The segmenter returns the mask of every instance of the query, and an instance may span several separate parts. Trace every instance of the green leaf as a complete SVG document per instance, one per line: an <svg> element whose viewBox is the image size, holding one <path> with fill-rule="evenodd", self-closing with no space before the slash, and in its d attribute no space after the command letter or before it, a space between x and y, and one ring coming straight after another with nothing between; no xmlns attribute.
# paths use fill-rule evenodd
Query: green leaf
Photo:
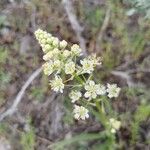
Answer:
<svg viewBox="0 0 150 150"><path fill-rule="evenodd" d="M51 148L57 150L63 149L64 150L64 147L71 144L78 142L85 141L89 141L98 139L103 138L106 136L105 132L102 132L97 134L89 133L84 133L79 135L75 135L77 136L70 138L72 139L66 139L62 141L55 143L49 146L49 148Z"/></svg>

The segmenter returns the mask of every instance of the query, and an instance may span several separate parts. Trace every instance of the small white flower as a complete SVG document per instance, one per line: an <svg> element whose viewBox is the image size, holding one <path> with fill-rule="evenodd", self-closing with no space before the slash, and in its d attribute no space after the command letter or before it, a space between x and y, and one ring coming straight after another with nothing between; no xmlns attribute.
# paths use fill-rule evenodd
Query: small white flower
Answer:
<svg viewBox="0 0 150 150"><path fill-rule="evenodd" d="M50 62L45 62L47 63L43 64L42 68L43 67L44 74L49 76L50 75L52 74L54 70L53 63L52 61L48 61Z"/></svg>
<svg viewBox="0 0 150 150"><path fill-rule="evenodd" d="M72 101L70 102L75 103L78 99L79 101L79 99L82 95L80 91L74 90L73 89L69 95L69 97L70 97Z"/></svg>
<svg viewBox="0 0 150 150"><path fill-rule="evenodd" d="M98 84L97 83L96 88L97 95L105 95L106 91L106 87L104 85Z"/></svg>
<svg viewBox="0 0 150 150"><path fill-rule="evenodd" d="M86 83L85 88L86 91L84 95L86 97L84 98L89 98L90 101L93 97L94 100L97 96L98 95L103 94L102 91L100 93L99 88L101 90L99 85L96 85L94 81L90 80L90 81Z"/></svg>
<svg viewBox="0 0 150 150"><path fill-rule="evenodd" d="M43 52L47 53L48 52L52 49L50 45L48 44L44 45L42 48Z"/></svg>
<svg viewBox="0 0 150 150"><path fill-rule="evenodd" d="M44 52L48 52L48 51L52 50L51 44L50 40L51 42L52 35L51 34L44 31L40 29L39 28L36 32L35 30L35 34L36 38L39 42L42 47L42 49Z"/></svg>
<svg viewBox="0 0 150 150"><path fill-rule="evenodd" d="M64 40L60 42L59 45L61 49L63 49L67 46L67 42Z"/></svg>
<svg viewBox="0 0 150 150"><path fill-rule="evenodd" d="M52 44L53 40L53 37L52 36L46 40L46 43L51 44Z"/></svg>
<svg viewBox="0 0 150 150"><path fill-rule="evenodd" d="M41 39L40 44L43 44L45 47L46 41L46 39Z"/></svg>
<svg viewBox="0 0 150 150"><path fill-rule="evenodd" d="M59 76L55 76L55 79L50 81L51 88L56 92L61 91L59 92L63 93L64 85L62 80Z"/></svg>
<svg viewBox="0 0 150 150"><path fill-rule="evenodd" d="M66 58L70 56L71 54L72 53L68 50L64 50L63 52L63 56Z"/></svg>
<svg viewBox="0 0 150 150"><path fill-rule="evenodd" d="M71 61L65 64L65 73L68 74L73 74L75 70L75 63L72 61Z"/></svg>
<svg viewBox="0 0 150 150"><path fill-rule="evenodd" d="M53 56L53 51L50 51L44 55L43 58L45 61L51 60L51 59Z"/></svg>
<svg viewBox="0 0 150 150"><path fill-rule="evenodd" d="M42 33L42 30L41 29L37 29L35 32L35 35L38 35Z"/></svg>
<svg viewBox="0 0 150 150"><path fill-rule="evenodd" d="M93 54L88 57L90 61L93 61L91 62L95 65L101 65L102 64L101 59L101 57L97 57L96 54Z"/></svg>
<svg viewBox="0 0 150 150"><path fill-rule="evenodd" d="M116 130L113 128L111 128L111 133L116 133Z"/></svg>
<svg viewBox="0 0 150 150"><path fill-rule="evenodd" d="M81 106L79 106L75 105L74 108L73 112L74 114L74 118L78 120L80 119L85 120L86 118L90 118L89 117L88 111L89 112L85 107Z"/></svg>
<svg viewBox="0 0 150 150"><path fill-rule="evenodd" d="M78 46L80 45L74 44L73 44L71 48L71 52L75 55L77 56L81 56L80 55L82 51L80 47Z"/></svg>
<svg viewBox="0 0 150 150"><path fill-rule="evenodd" d="M110 118L109 121L109 123L111 127L111 131L112 133L116 133L116 130L119 130L121 126L121 122L113 118Z"/></svg>
<svg viewBox="0 0 150 150"><path fill-rule="evenodd" d="M90 74L94 71L94 67L93 62L86 58L80 61L80 62L82 66L82 70L84 70L81 72Z"/></svg>
<svg viewBox="0 0 150 150"><path fill-rule="evenodd" d="M107 84L107 90L108 96L109 98L118 97L119 93L121 89L119 87L118 88L116 84Z"/></svg>
<svg viewBox="0 0 150 150"><path fill-rule="evenodd" d="M59 60L54 60L54 63L53 64L55 69L57 70L61 70L62 66L62 62Z"/></svg>
<svg viewBox="0 0 150 150"><path fill-rule="evenodd" d="M61 53L59 49L58 48L54 48L53 51L53 56L55 59L58 55L59 57L60 52Z"/></svg>
<svg viewBox="0 0 150 150"><path fill-rule="evenodd" d="M53 41L52 43L54 47L58 47L59 45L59 39L55 37L54 36Z"/></svg>
<svg viewBox="0 0 150 150"><path fill-rule="evenodd" d="M54 49L46 53L43 57L44 60L46 61L54 59L54 60L58 58L59 57L60 51L56 48L54 48Z"/></svg>

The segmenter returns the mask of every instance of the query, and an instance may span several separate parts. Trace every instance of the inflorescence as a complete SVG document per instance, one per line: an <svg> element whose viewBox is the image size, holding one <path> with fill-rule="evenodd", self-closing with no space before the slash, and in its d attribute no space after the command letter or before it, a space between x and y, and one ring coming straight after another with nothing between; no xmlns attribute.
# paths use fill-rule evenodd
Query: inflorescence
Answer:
<svg viewBox="0 0 150 150"><path fill-rule="evenodd" d="M40 44L44 53L43 60L44 58L45 62L43 65L43 70L45 75L50 76L52 78L49 83L51 87L51 89L57 92L63 93L65 87L71 87L71 90L69 96L71 100L71 101L74 105L74 111L73 109L74 117L74 118L78 120L80 119L84 120L89 117L89 112L87 108L78 104L79 101L83 101L87 103L88 103L100 98L100 96L106 96L109 98L118 97L120 90L120 88L115 84L110 84L104 85L99 83L95 83L93 79L93 74L95 67L101 65L101 58L95 56L97 55L93 54L84 58L80 56L82 56L82 51L78 44L73 44L69 49L68 43L64 40L60 41L58 38L53 36L49 33L40 29L38 29L35 33L36 38ZM112 126L112 132L116 132L114 131L119 128L120 124L116 120L110 119L110 122ZM74 80L75 80L75 84L71 85L67 83L69 83L73 81ZM115 128L114 124L117 125L118 128Z"/></svg>

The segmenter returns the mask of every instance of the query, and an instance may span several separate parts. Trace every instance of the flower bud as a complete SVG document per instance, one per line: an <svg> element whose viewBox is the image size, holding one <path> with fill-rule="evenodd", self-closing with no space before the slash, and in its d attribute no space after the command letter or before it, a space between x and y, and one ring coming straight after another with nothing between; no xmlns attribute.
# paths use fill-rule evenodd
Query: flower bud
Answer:
<svg viewBox="0 0 150 150"><path fill-rule="evenodd" d="M46 41L47 40L43 39L39 42L42 44L46 44Z"/></svg>
<svg viewBox="0 0 150 150"><path fill-rule="evenodd" d="M81 49L79 46L80 45L74 44L73 45L71 48L71 51L74 55L79 56L80 55L82 50Z"/></svg>
<svg viewBox="0 0 150 150"><path fill-rule="evenodd" d="M51 46L49 44L45 44L47 45L44 45L43 50L45 52L47 52L51 50Z"/></svg>
<svg viewBox="0 0 150 150"><path fill-rule="evenodd" d="M49 51L48 53L43 56L43 59L46 61L50 60L53 56L53 51Z"/></svg>
<svg viewBox="0 0 150 150"><path fill-rule="evenodd" d="M54 47L58 47L59 43L59 39L58 38L54 38L52 43Z"/></svg>
<svg viewBox="0 0 150 150"><path fill-rule="evenodd" d="M63 49L67 46L67 42L64 40L60 42L59 45L61 49Z"/></svg>
<svg viewBox="0 0 150 150"><path fill-rule="evenodd" d="M66 58L70 56L71 54L72 53L68 50L64 50L63 52L63 56Z"/></svg>

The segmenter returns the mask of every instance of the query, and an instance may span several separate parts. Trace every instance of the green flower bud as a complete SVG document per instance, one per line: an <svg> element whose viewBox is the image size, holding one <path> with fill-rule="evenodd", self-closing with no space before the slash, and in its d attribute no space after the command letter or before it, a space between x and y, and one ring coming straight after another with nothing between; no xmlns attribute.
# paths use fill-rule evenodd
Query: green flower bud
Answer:
<svg viewBox="0 0 150 150"><path fill-rule="evenodd" d="M68 50L64 50L63 52L63 56L66 58L70 56L71 54L72 53Z"/></svg>
<svg viewBox="0 0 150 150"><path fill-rule="evenodd" d="M63 49L67 46L67 42L64 40L60 42L59 45L61 49Z"/></svg>
<svg viewBox="0 0 150 150"><path fill-rule="evenodd" d="M51 46L49 44L45 44L47 45L44 45L43 50L45 52L49 52L51 50Z"/></svg>
<svg viewBox="0 0 150 150"><path fill-rule="evenodd" d="M54 47L58 47L59 43L59 39L58 38L54 38L53 41L53 43L52 43Z"/></svg>
<svg viewBox="0 0 150 150"><path fill-rule="evenodd" d="M39 42L42 44L46 44L46 41L47 40L43 39Z"/></svg>
<svg viewBox="0 0 150 150"><path fill-rule="evenodd" d="M82 50L81 49L79 46L80 45L74 44L73 44L71 48L71 51L74 55L79 56L80 55Z"/></svg>

